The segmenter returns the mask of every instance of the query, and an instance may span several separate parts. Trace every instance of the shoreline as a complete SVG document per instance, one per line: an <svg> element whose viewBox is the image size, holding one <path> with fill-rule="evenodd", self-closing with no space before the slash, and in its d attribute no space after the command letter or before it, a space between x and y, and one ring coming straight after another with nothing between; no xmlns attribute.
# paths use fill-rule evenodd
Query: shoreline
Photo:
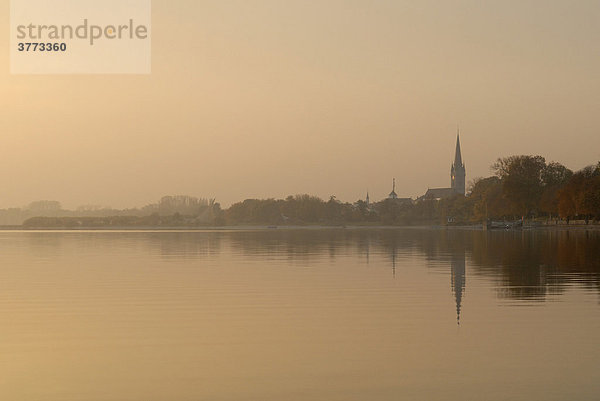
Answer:
<svg viewBox="0 0 600 401"><path fill-rule="evenodd" d="M263 231L340 230L454 230L487 231L497 232L502 231L545 231L600 230L600 224L580 224L545 224L526 226L519 228L509 228L485 229L481 224L475 225L455 225L451 226L435 225L406 226L350 225L318 225L266 226L262 225L242 226L193 227L177 226L167 227L155 226L137 227L133 226L111 227L36 227L10 226L0 226L0 232L192 232Z"/></svg>

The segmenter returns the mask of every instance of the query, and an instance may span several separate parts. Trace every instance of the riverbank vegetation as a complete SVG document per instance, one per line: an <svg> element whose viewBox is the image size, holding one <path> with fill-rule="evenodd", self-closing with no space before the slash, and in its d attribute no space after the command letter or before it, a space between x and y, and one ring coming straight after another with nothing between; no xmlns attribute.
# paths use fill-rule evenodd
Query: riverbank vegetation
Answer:
<svg viewBox="0 0 600 401"><path fill-rule="evenodd" d="M47 208L35 217L28 217L22 225L26 227L180 227L239 225L404 225L477 224L487 220L506 220L527 219L568 222L575 219L587 221L600 221L600 163L575 172L556 162L547 163L542 156L513 156L499 159L492 166L493 176L473 180L466 196L458 194L445 199L386 199L370 204L362 200L351 203L339 201L334 195L327 200L309 195L290 196L284 199L247 199L223 210L215 200L206 200L189 197L165 197L158 203L143 208L120 211L109 209L62 211L56 203L33 205L39 209Z"/></svg>

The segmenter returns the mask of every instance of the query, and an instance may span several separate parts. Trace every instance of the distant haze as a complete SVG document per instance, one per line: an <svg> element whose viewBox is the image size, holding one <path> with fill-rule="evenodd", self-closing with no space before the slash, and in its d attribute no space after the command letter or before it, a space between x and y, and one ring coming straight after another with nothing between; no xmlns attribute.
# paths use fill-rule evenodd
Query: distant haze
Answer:
<svg viewBox="0 0 600 401"><path fill-rule="evenodd" d="M69 209L87 203L129 208L155 202L164 194L214 197L224 205L246 198L284 197L290 194L306 193L348 201L364 198L368 189L374 201L387 196L395 176L399 197L417 197L431 187L448 186L458 123L461 129L462 152L467 171L467 183L475 177L490 175L489 165L498 157L514 154L539 154L575 170L600 160L600 3L596 1L350 1L242 1L153 0L152 75L11 76L8 72L8 34L1 36L0 62L5 67L0 77L2 98L0 177L0 208L21 206L40 199L59 200ZM0 29L8 33L9 0L1 0L4 11Z"/></svg>

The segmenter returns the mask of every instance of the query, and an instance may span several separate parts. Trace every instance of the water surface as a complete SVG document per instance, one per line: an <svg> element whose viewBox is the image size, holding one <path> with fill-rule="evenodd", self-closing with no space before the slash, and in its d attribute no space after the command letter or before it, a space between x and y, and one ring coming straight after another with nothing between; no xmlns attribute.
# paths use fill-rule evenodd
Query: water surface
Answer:
<svg viewBox="0 0 600 401"><path fill-rule="evenodd" d="M366 400L597 400L600 396L600 231L509 231L495 232L411 229L364 229L356 230L301 230L182 232L0 232L0 400Z"/></svg>

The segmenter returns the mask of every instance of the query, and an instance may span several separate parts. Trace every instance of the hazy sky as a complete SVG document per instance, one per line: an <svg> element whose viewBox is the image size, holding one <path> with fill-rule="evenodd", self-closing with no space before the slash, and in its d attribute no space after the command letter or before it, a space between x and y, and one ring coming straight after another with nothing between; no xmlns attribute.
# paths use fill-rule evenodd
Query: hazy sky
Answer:
<svg viewBox="0 0 600 401"><path fill-rule="evenodd" d="M422 1L239 1L153 0L153 74L146 76L106 75L26 76L9 75L8 44L9 0L1 0L4 15L0 23L0 61L5 67L0 75L2 98L0 177L0 207L22 206L36 199L60 200L68 208L84 204L110 205L119 208L148 204L168 193L215 197L225 205L251 197L284 197L290 194L307 193L349 201L364 197L367 188L374 200L389 194L393 177L397 178L399 196L416 197L431 187L448 186L457 122L460 126L468 180L490 174L489 165L499 156L537 153L577 170L600 159L600 1Z"/></svg>

